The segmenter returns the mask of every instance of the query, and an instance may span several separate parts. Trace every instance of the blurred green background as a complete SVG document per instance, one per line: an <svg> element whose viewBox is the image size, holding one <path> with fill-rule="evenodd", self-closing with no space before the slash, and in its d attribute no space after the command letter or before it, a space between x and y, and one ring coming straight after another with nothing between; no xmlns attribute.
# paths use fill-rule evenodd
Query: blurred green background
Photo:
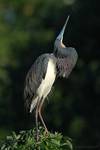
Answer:
<svg viewBox="0 0 100 150"><path fill-rule="evenodd" d="M23 94L24 84L25 77L28 70L34 61L40 54L47 53L51 53L53 51L53 47L54 41L65 21L69 13L71 17L64 35L64 41L66 44L66 46L71 46L75 47L79 55L79 58L76 67L73 71L68 80L62 79L57 80L52 90L51 94L48 98L44 112L44 117L47 125L50 131L58 131L63 133L63 135L71 137L76 144L81 145L97 145L100 141L100 44L100 1L96 0L0 0L0 139L4 138L8 134L13 130L18 131L22 129L26 129L31 128L35 125L34 120L34 116L29 116L31 115L25 113L24 106Z"/></svg>

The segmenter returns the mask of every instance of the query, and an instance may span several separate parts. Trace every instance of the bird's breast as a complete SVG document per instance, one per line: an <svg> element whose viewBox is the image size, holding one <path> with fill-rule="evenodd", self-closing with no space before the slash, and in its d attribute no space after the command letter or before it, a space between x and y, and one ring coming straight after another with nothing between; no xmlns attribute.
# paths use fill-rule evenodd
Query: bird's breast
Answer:
<svg viewBox="0 0 100 150"><path fill-rule="evenodd" d="M55 64L51 58L50 58L48 62L47 69L45 76L45 77L42 81L37 91L40 98L43 97L45 98L49 93L52 87L56 77L56 69Z"/></svg>

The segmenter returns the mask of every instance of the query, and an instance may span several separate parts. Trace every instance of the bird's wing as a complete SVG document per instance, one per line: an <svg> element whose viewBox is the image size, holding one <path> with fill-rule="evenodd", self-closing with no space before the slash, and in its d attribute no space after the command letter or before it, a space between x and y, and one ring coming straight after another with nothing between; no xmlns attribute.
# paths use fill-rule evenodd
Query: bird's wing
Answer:
<svg viewBox="0 0 100 150"><path fill-rule="evenodd" d="M67 78L71 72L73 68L71 60L67 57L65 58L58 58L57 61L57 72L58 76Z"/></svg>
<svg viewBox="0 0 100 150"><path fill-rule="evenodd" d="M45 77L46 72L49 58L50 56L50 54L44 54L40 56L39 56L35 62L32 66L28 73L26 77L24 92L24 96L26 107L28 107L29 109L32 100L33 98L33 97L37 96L36 93L37 90L42 81Z"/></svg>

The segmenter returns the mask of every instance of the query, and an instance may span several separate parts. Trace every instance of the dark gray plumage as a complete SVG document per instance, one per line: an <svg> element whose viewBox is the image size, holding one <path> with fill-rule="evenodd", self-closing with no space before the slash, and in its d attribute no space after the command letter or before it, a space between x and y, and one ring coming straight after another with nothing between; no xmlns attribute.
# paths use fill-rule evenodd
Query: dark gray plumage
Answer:
<svg viewBox="0 0 100 150"><path fill-rule="evenodd" d="M75 65L78 57L77 53L75 49L71 47L67 47L62 43L64 31L69 18L70 17L68 17L63 28L62 29L60 33L56 39L54 45L54 52L51 54L44 54L38 57L34 64L32 66L27 75L25 83L24 95L25 101L25 105L30 112L32 112L36 107L36 116L35 114L36 119L37 135L37 140L38 138L38 114L43 124L44 125L46 133L48 131L45 124L41 114L41 109L45 99L51 90L51 89L56 78L60 76L60 77L64 77L67 78L71 72Z"/></svg>
<svg viewBox="0 0 100 150"><path fill-rule="evenodd" d="M33 100L34 100L37 95L37 90L39 87L42 81L45 77L47 69L48 62L50 58L52 59L55 65L56 65L56 61L57 61L56 57L52 54L44 54L40 56L39 56L30 69L26 77L24 92L25 105L26 109L28 109L30 112L30 108L32 101ZM35 102L33 109L35 108L36 104ZM56 73L56 70L55 71Z"/></svg>

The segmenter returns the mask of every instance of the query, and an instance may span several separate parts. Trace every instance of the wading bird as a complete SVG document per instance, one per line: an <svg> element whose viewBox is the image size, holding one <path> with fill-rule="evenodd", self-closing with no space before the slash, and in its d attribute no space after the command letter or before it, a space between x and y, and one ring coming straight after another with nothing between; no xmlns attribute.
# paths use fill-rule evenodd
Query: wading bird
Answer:
<svg viewBox="0 0 100 150"><path fill-rule="evenodd" d="M39 117L45 129L46 134L48 131L41 114L41 109L43 105L45 99L51 90L52 87L54 82L57 77L62 77L67 78L71 72L75 65L78 57L78 55L75 49L75 48L70 47L66 47L63 43L63 36L65 29L66 26L69 19L69 15L60 33L57 37L54 44L54 49L53 53L49 54L51 53L41 54L43 55L39 56L30 69L26 77L24 92L25 104L28 109L30 112L31 114L34 109L35 109L36 128L37 136L37 140L38 138L38 117Z"/></svg>

